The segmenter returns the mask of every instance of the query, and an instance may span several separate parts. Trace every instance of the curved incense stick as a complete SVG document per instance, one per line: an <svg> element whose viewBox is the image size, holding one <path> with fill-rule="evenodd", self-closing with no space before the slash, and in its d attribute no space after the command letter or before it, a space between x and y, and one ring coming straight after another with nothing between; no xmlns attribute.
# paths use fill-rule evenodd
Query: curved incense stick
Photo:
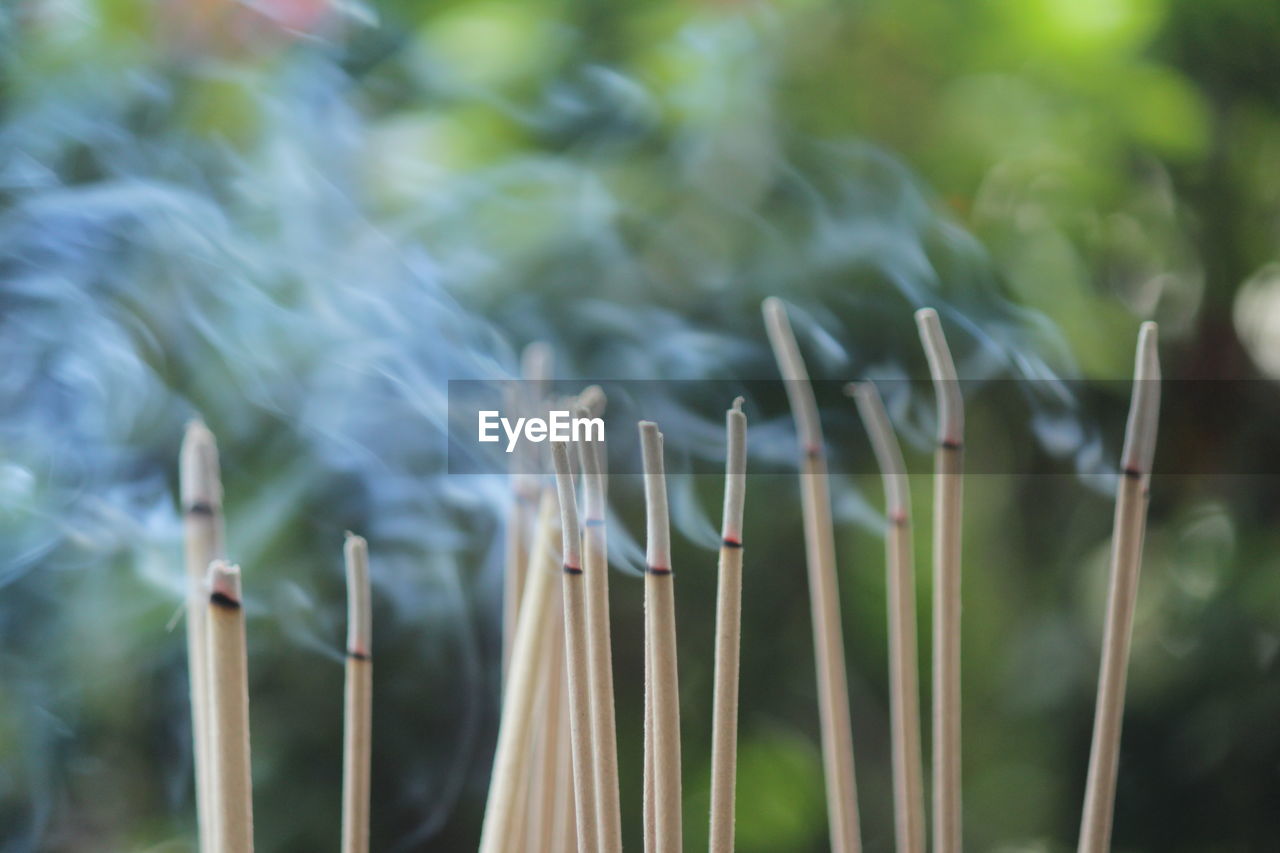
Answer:
<svg viewBox="0 0 1280 853"><path fill-rule="evenodd" d="M925 819L919 701L916 602L911 533L909 481L900 447L875 384L865 382L848 385L846 390L854 399L871 442L883 479L889 524L886 534L886 555L891 695L891 722L896 840L899 853L923 853L925 842Z"/></svg>
<svg viewBox="0 0 1280 853"><path fill-rule="evenodd" d="M563 576L564 636L568 674L568 686L578 845L581 850L593 850L598 843L595 768L592 744L591 707L587 653L588 640L586 610L586 592L583 575L581 550L582 534L567 442L553 442L552 453L560 504L563 547Z"/></svg>
<svg viewBox="0 0 1280 853"><path fill-rule="evenodd" d="M938 426L935 473L933 538L934 595L933 600L933 758L934 850L938 853L959 853L962 847L961 784L961 686L960 682L961 548L963 459L963 403L956 370L935 310L926 307L915 314L929 366L938 408Z"/></svg>
<svg viewBox="0 0 1280 853"><path fill-rule="evenodd" d="M213 767L215 826L215 849L221 853L253 853L252 791L250 757L246 651L239 567L217 560L210 565L208 602L209 658L207 665L210 677Z"/></svg>
<svg viewBox="0 0 1280 853"><path fill-rule="evenodd" d="M771 297L762 304L767 333L785 385L802 450L800 478L816 665L828 816L832 853L856 853L861 847L847 681L835 561L835 547L823 439L813 390L782 301Z"/></svg>
<svg viewBox="0 0 1280 853"><path fill-rule="evenodd" d="M647 527L646 572L645 581L646 623L651 669L647 682L652 696L652 736L650 742L653 768L654 840L656 853L680 853L682 838L680 730L676 634L668 507L662 453L662 438L655 423L643 421L639 424L643 458Z"/></svg>
<svg viewBox="0 0 1280 853"><path fill-rule="evenodd" d="M746 417L742 411L743 398L737 397L726 416L727 445L726 458L726 476L718 582L713 700L709 852L714 853L731 853L734 847L735 785L738 711L743 544L742 534L746 481Z"/></svg>
<svg viewBox="0 0 1280 853"><path fill-rule="evenodd" d="M348 629L345 691L343 808L342 817L342 853L368 853L369 841L372 687L372 666L371 649L372 613L369 578L367 542L361 537L348 532L344 549L348 594Z"/></svg>
<svg viewBox="0 0 1280 853"><path fill-rule="evenodd" d="M512 484L512 509L507 528L504 578L502 672L504 685L509 669L511 648L515 637L519 608L528 567L530 542L539 491L537 458L526 444L520 443L512 455L510 472ZM533 342L523 350L521 362L521 381L512 384L507 395L507 404L515 416L530 415L541 407L552 371L552 350L545 342Z"/></svg>
<svg viewBox="0 0 1280 853"><path fill-rule="evenodd" d="M483 853L501 853L514 843L521 788L532 758L533 719L530 710L535 704L538 688L545 678L549 644L552 638L546 627L552 616L551 606L556 575L552 538L557 534L555 496L548 490L542 497L530 560L528 580L525 585L502 710L498 736L479 849Z"/></svg>
<svg viewBox="0 0 1280 853"><path fill-rule="evenodd" d="M1079 844L1079 853L1104 853L1109 850L1112 823L1128 659L1144 541L1150 477L1157 432L1160 397L1160 369L1158 360L1156 323L1143 323L1138 341L1134 383L1122 457L1122 473L1117 495L1111 557L1110 581L1094 725Z"/></svg>
<svg viewBox="0 0 1280 853"><path fill-rule="evenodd" d="M602 442L582 441L578 445L584 490L584 572L587 595L588 655L591 696L592 734L597 790L597 815L599 823L599 842L601 853L620 853L622 847L614 697L608 583L607 536L605 523L607 476L604 471L604 447Z"/></svg>
<svg viewBox="0 0 1280 853"><path fill-rule="evenodd" d="M206 581L207 570L213 560L224 556L222 506L222 490L216 441L202 421L194 420L187 425L180 453L179 475L184 527L185 562L187 577L187 640L199 850L205 853L213 852L212 770L208 674Z"/></svg>

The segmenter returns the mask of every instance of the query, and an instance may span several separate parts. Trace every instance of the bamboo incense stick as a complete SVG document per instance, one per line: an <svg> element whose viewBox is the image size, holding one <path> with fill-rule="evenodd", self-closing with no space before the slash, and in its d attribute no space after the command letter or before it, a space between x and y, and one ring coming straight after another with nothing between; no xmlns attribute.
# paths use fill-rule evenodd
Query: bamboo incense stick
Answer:
<svg viewBox="0 0 1280 853"><path fill-rule="evenodd" d="M211 736L209 714L206 583L208 567L213 560L224 556L221 482L216 440L201 420L194 420L187 425L180 453L180 488L184 522L185 565L187 576L187 643L199 851L210 853L213 849L212 781Z"/></svg>
<svg viewBox="0 0 1280 853"><path fill-rule="evenodd" d="M657 842L657 828L656 807L653 716L654 717L652 677L653 661L651 636L648 627L647 607L646 605L644 645L644 684L643 749L643 797L642 812L644 853L655 853Z"/></svg>
<svg viewBox="0 0 1280 853"><path fill-rule="evenodd" d="M846 389L854 399L870 439L883 478L888 526L886 533L886 567L887 571L892 762L893 767L896 847L900 853L923 853L925 846L925 817L919 699L916 601L910 514L910 485L900 447L875 384L866 382L852 384Z"/></svg>
<svg viewBox="0 0 1280 853"><path fill-rule="evenodd" d="M571 737L578 845L581 850L592 850L599 844L596 805L595 761L593 753L591 719L591 703L587 651L589 641L586 611L586 591L582 565L582 533L572 471L570 467L568 442L552 443L552 454L560 505L563 548L563 577L564 637L567 666Z"/></svg>
<svg viewBox="0 0 1280 853"><path fill-rule="evenodd" d="M511 457L512 507L507 530L504 579L502 676L504 686L509 669L511 649L516 633L519 609L528 566L530 542L540 487L538 482L536 457L525 444L519 444ZM521 360L522 382L513 383L507 397L508 406L519 416L535 414L540 407L551 375L552 355L550 347L542 342L533 342L524 349Z"/></svg>
<svg viewBox="0 0 1280 853"><path fill-rule="evenodd" d="M1160 398L1160 368L1158 359L1156 323L1148 322L1141 327L1137 349L1134 382L1122 457L1122 472L1117 495L1111 555L1110 578L1095 717L1079 844L1079 853L1106 853L1110 845L1128 660L1144 542L1150 478L1157 433Z"/></svg>
<svg viewBox="0 0 1280 853"><path fill-rule="evenodd" d="M620 808L608 582L607 535L605 522L607 477L603 441L585 441L578 444L584 491L584 575L587 594L586 610L588 631L587 646L590 682L592 739L597 790L597 815L599 826L599 849L604 853L619 853L622 849Z"/></svg>
<svg viewBox="0 0 1280 853"><path fill-rule="evenodd" d="M528 849L534 851L563 851L575 833L573 827L573 782L569 738L568 702L563 639L563 611L561 598L553 587L551 594L551 617L547 620L545 645L546 669L537 704L529 710L534 720L531 747L533 758L524 782L527 792L525 833L529 839ZM522 837L518 827L511 837Z"/></svg>
<svg viewBox="0 0 1280 853"><path fill-rule="evenodd" d="M771 297L762 304L767 333L785 385L802 450L800 479L815 651L824 772L832 853L857 853L861 847L847 681L835 559L835 548L823 437L813 390L783 303Z"/></svg>
<svg viewBox="0 0 1280 853"><path fill-rule="evenodd" d="M369 816L371 785L372 658L371 654L372 612L366 539L348 532L344 548L348 591L348 629L345 690L343 807L342 820L342 853L369 853Z"/></svg>
<svg viewBox="0 0 1280 853"><path fill-rule="evenodd" d="M726 416L727 447L726 456L726 473L718 579L713 700L709 851L713 853L731 853L734 848L735 789L736 774L743 546L742 528L746 481L746 418L742 410L743 398L738 396Z"/></svg>
<svg viewBox="0 0 1280 853"><path fill-rule="evenodd" d="M502 708L499 730L479 849L481 853L497 853L511 849L516 842L514 832L523 778L529 771L532 755L533 720L529 710L533 705L539 686L545 679L548 643L551 637L545 626L551 618L555 576L552 537L557 536L555 496L548 490L541 499L536 530L512 653L511 666Z"/></svg>
<svg viewBox="0 0 1280 853"><path fill-rule="evenodd" d="M652 734L650 743L653 763L654 842L657 853L680 853L682 840L680 727L675 612L668 509L662 451L662 437L656 424L643 420L639 425L643 458L647 529L645 592L646 633L649 639L651 670L647 680L652 696Z"/></svg>
<svg viewBox="0 0 1280 853"><path fill-rule="evenodd" d="M958 853L962 849L960 629L961 609L961 549L964 417L962 396L955 367L935 310L926 307L915 314L930 370L938 409L937 448L935 454L933 541L933 762L934 850L938 853Z"/></svg>
<svg viewBox="0 0 1280 853"><path fill-rule="evenodd" d="M210 680L213 766L215 830L215 850L219 853L253 853L252 790L250 756L246 647L241 595L240 568L217 559L209 568L208 625L208 669Z"/></svg>

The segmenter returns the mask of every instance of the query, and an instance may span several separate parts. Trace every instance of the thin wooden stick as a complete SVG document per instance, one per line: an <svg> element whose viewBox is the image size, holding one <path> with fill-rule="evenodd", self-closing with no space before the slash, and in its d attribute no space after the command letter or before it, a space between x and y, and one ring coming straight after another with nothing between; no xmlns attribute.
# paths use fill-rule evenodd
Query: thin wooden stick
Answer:
<svg viewBox="0 0 1280 853"><path fill-rule="evenodd" d="M644 645L644 675L643 758L643 797L642 812L644 853L655 853L657 846L657 831L654 746L655 741L654 728L654 710L652 676L653 665L652 640L648 626L647 605L646 603Z"/></svg>
<svg viewBox="0 0 1280 853"><path fill-rule="evenodd" d="M570 721L578 845L581 850L590 850L598 845L595 768L592 742L591 705L587 651L589 641L586 611L586 593L582 564L582 533L567 442L553 442L552 451L560 506L563 549L563 577L564 637L567 666Z"/></svg>
<svg viewBox="0 0 1280 853"><path fill-rule="evenodd" d="M1156 323L1148 322L1142 325L1138 341L1134 383L1122 457L1122 472L1117 495L1111 557L1110 581L1094 725L1079 844L1079 853L1106 853L1110 845L1128 660L1144 543L1150 478L1157 433L1160 398L1160 368L1158 359Z"/></svg>
<svg viewBox="0 0 1280 853"><path fill-rule="evenodd" d="M253 853L252 789L250 755L246 646L241 594L240 568L217 559L209 568L208 624L211 709L215 828L215 850L219 853Z"/></svg>
<svg viewBox="0 0 1280 853"><path fill-rule="evenodd" d="M824 771L832 853L859 853L861 846L848 692L835 557L835 547L824 445L814 392L782 301L772 297L763 303L766 328L786 389L801 446L802 455L800 479L815 652Z"/></svg>
<svg viewBox="0 0 1280 853"><path fill-rule="evenodd" d="M647 680L652 693L652 739L655 827L655 848L658 853L680 853L682 841L680 719L675 613L668 510L662 451L662 437L656 424L642 420L639 425L643 456L647 527L645 591L646 630L650 645L651 671Z"/></svg>
<svg viewBox="0 0 1280 853"><path fill-rule="evenodd" d="M552 807L554 820L548 853L559 851L574 853L579 850L576 825L576 785L573 774L571 740L571 720L568 712L569 698L567 675L564 665L564 650L560 649L560 673L556 681L558 694L556 720L555 770L551 781L554 791ZM552 642L557 646L563 646L558 636Z"/></svg>
<svg viewBox="0 0 1280 853"><path fill-rule="evenodd" d="M512 507L507 529L504 579L502 676L504 686L509 671L511 650L516 633L519 609L528 567L529 553L539 490L536 455L530 452L527 445L520 444L511 457ZM530 414L540 407L552 369L552 355L550 347L542 342L533 342L523 350L521 362L522 382L514 383L508 396L508 406L519 416Z"/></svg>
<svg viewBox="0 0 1280 853"><path fill-rule="evenodd" d="M514 824L512 838L527 837L527 850L546 853L560 849L567 837L569 822L564 820L564 803L572 800L563 793L572 788L572 773L568 759L567 698L563 685L565 678L561 597L552 589L550 606L552 612L546 622L545 675L537 693L536 703L527 711L532 719L530 742L531 759L522 784L524 789L524 825Z"/></svg>
<svg viewBox="0 0 1280 853"><path fill-rule="evenodd" d="M925 817L919 698L916 600L910 513L910 484L900 447L875 384L864 382L849 385L846 389L854 399L870 439L883 478L888 526L886 533L886 578L888 615L892 761L893 766L896 846L899 853L923 853L925 846Z"/></svg>
<svg viewBox="0 0 1280 853"><path fill-rule="evenodd" d="M546 673L547 647L551 637L545 626L551 617L555 575L552 539L557 533L554 493L546 491L541 502L527 581L525 585L512 655L511 667L502 709L498 736L479 849L483 853L495 853L518 848L514 830L522 778L528 773L532 754L533 721L530 711Z"/></svg>
<svg viewBox="0 0 1280 853"><path fill-rule="evenodd" d="M960 628L961 612L961 550L964 420L963 401L955 367L935 310L924 307L915 316L928 362L938 408L937 448L935 454L933 541L933 768L934 850L938 853L958 853L962 849Z"/></svg>
<svg viewBox="0 0 1280 853"><path fill-rule="evenodd" d="M213 850L212 775L209 680L207 665L207 571L211 562L224 556L222 490L216 441L202 421L194 420L187 425L180 453L179 477L184 524L185 563L187 578L186 624L199 851L209 853Z"/></svg>
<svg viewBox="0 0 1280 853"><path fill-rule="evenodd" d="M343 809L342 818L342 853L369 853L369 816L371 785L372 655L372 612L366 539L348 532L344 546L348 592L348 628L345 689Z"/></svg>
<svg viewBox="0 0 1280 853"><path fill-rule="evenodd" d="M722 522L722 540L719 557L713 699L709 850L713 853L731 853L734 847L735 794L737 745L743 546L743 518L746 484L746 417L742 410L743 398L738 396L726 416L727 447L726 454L726 478Z"/></svg>
<svg viewBox="0 0 1280 853"><path fill-rule="evenodd" d="M604 443L599 441L582 441L578 445L584 490L584 571L587 594L588 655L591 697L592 737L597 789L597 814L599 825L599 849L604 853L618 853L622 850L619 785L617 759L616 728L609 601L606 517L606 480Z"/></svg>

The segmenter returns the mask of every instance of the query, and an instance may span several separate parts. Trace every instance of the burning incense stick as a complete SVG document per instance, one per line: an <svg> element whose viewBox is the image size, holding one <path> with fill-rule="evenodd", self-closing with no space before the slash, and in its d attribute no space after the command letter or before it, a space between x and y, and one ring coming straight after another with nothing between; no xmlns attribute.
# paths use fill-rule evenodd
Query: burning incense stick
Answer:
<svg viewBox="0 0 1280 853"><path fill-rule="evenodd" d="M766 328L786 389L802 450L801 474L800 478L817 674L817 680L829 827L833 853L856 853L861 847L847 681L835 561L835 546L823 440L814 393L783 303L775 298L768 298L763 305Z"/></svg>
<svg viewBox="0 0 1280 853"><path fill-rule="evenodd" d="M528 772L532 753L533 718L529 711L545 678L549 633L545 627L551 616L555 577L552 539L557 533L554 495L547 490L541 501L529 569L528 581L525 585L502 712L479 850L483 853L501 853L513 843L521 782Z"/></svg>
<svg viewBox="0 0 1280 853"><path fill-rule="evenodd" d="M735 787L738 708L743 547L742 528L746 481L746 418L741 409L744 399L738 396L726 416L727 445L726 460L726 479L722 523L717 602L711 774L709 850L713 853L731 853L734 847Z"/></svg>
<svg viewBox="0 0 1280 853"><path fill-rule="evenodd" d="M208 853L213 851L212 780L211 737L209 715L206 584L208 567L213 560L223 556L222 491L216 442L212 434L200 420L194 420L187 426L180 454L180 495L184 517L185 562L187 575L187 638L199 850Z"/></svg>
<svg viewBox="0 0 1280 853"><path fill-rule="evenodd" d="M588 632L587 646L591 697L592 736L597 792L597 815L599 826L599 849L604 853L620 853L622 846L610 621L608 584L607 535L605 523L607 478L603 442L583 442L578 444L584 491L584 573L587 595L586 609Z"/></svg>
<svg viewBox="0 0 1280 853"><path fill-rule="evenodd" d="M652 679L653 660L651 639L647 625L647 611L644 641L644 685L643 748L643 797L642 812L644 853L655 853L657 841L656 836L657 832L653 719L654 715Z"/></svg>
<svg viewBox="0 0 1280 853"><path fill-rule="evenodd" d="M846 389L854 399L870 439L883 479L889 525L886 534L886 555L891 695L891 729L897 850L901 853L923 853L925 845L925 819L919 701L916 603L910 516L910 485L901 450L875 384L866 382L849 385Z"/></svg>
<svg viewBox="0 0 1280 853"><path fill-rule="evenodd" d="M578 845L581 850L592 850L598 843L595 768L592 744L591 707L587 653L588 642L585 589L581 555L582 533L567 442L553 442L552 449L560 507L563 548L563 573L564 639L566 653Z"/></svg>
<svg viewBox="0 0 1280 853"><path fill-rule="evenodd" d="M539 490L536 456L522 443L511 456L511 472L513 503L507 530L504 580L502 676L504 685L509 670L511 649L515 636L519 609L528 565L530 541ZM533 414L541 405L551 373L552 355L550 347L541 341L528 344L522 354L521 367L522 382L514 383L508 396L508 406L518 415Z"/></svg>
<svg viewBox="0 0 1280 853"><path fill-rule="evenodd" d="M253 849L253 832L246 647L241 595L240 568L216 559L209 568L208 625L208 669L210 680L213 766L215 829L215 849L220 853L250 853Z"/></svg>
<svg viewBox="0 0 1280 853"><path fill-rule="evenodd" d="M372 673L371 645L372 613L369 580L367 542L362 538L348 532L344 549L348 592L348 629L345 691L342 838L342 853L369 853L369 816L370 796Z"/></svg>
<svg viewBox="0 0 1280 853"><path fill-rule="evenodd" d="M955 367L935 310L926 307L915 314L929 366L938 408L938 427L935 472L933 537L934 592L933 601L933 758L934 848L937 853L959 853L962 846L961 801L960 683L961 545L964 417L962 396Z"/></svg>
<svg viewBox="0 0 1280 853"><path fill-rule="evenodd" d="M1079 844L1079 853L1106 853L1110 845L1127 668L1145 532L1150 476L1156 441L1160 400L1160 368L1158 359L1156 323L1146 322L1141 328L1137 349L1134 383L1122 457L1122 475L1117 493L1107 609L1094 726Z"/></svg>
<svg viewBox="0 0 1280 853"><path fill-rule="evenodd" d="M676 631L668 510L662 451L662 437L656 424L642 420L639 425L643 456L647 539L645 590L646 633L649 638L651 672L647 681L653 697L651 750L653 758L655 845L656 853L677 853L681 850L682 832L680 731Z"/></svg>

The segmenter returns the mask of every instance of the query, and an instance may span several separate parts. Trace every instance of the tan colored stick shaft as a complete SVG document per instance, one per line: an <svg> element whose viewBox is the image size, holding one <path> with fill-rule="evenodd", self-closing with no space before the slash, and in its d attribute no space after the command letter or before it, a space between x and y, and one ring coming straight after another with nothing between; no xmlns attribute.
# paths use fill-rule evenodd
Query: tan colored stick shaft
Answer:
<svg viewBox="0 0 1280 853"><path fill-rule="evenodd" d="M726 544L720 549L715 648L715 671L713 693L713 721L712 736L709 850L713 853L731 853L734 847L735 790L739 670L740 666L741 584L743 550L740 545L731 546Z"/></svg>
<svg viewBox="0 0 1280 853"><path fill-rule="evenodd" d="M718 578L713 699L709 850L713 853L731 853L734 847L735 796L740 652L743 543L743 519L746 485L746 417L742 411L743 397L738 397L726 415L726 472Z"/></svg>
<svg viewBox="0 0 1280 853"><path fill-rule="evenodd" d="M1147 502L1145 481L1140 477L1124 476L1117 497L1111 574L1092 742L1079 846L1080 853L1107 853L1110 845L1128 660L1141 564Z"/></svg>
<svg viewBox="0 0 1280 853"><path fill-rule="evenodd" d="M556 756L555 773L552 784L554 788L554 828L550 851L562 851L573 853L579 849L578 841L576 804L576 784L573 772L570 723L568 712L569 701L567 680L563 671L558 681L560 697L558 703Z"/></svg>
<svg viewBox="0 0 1280 853"><path fill-rule="evenodd" d="M859 853L861 846L849 704L829 490L823 438L815 396L783 303L772 297L763 304L766 328L787 392L801 448L801 491L807 566L813 626L824 772L832 853Z"/></svg>
<svg viewBox="0 0 1280 853"><path fill-rule="evenodd" d="M824 773L826 784L829 829L833 853L859 853L861 846L847 680L834 552L834 537L825 459L818 453L809 453L802 464L802 502L815 652Z"/></svg>
<svg viewBox="0 0 1280 853"><path fill-rule="evenodd" d="M530 766L528 788L528 831L533 850L553 853L565 843L570 825L562 820L566 786L571 784L571 770L567 762L561 767L562 757L568 753L567 730L567 697L565 693L565 666L563 640L563 610L560 596L553 588L550 606L553 612L547 623L545 678L537 708L531 712L534 717L533 733L535 762Z"/></svg>
<svg viewBox="0 0 1280 853"><path fill-rule="evenodd" d="M933 617L933 780L935 850L939 853L958 853L962 848L961 783L961 634L961 567L960 563L963 468L963 453L959 447L943 446L936 451L935 459L934 525L933 530L934 574Z"/></svg>
<svg viewBox="0 0 1280 853"><path fill-rule="evenodd" d="M923 853L925 846L925 818L919 696L916 603L910 520L903 516L891 518L887 535L888 597L890 649L891 706L891 728L894 777L895 828L898 850L902 853Z"/></svg>
<svg viewBox="0 0 1280 853"><path fill-rule="evenodd" d="M652 640L651 650L653 669L650 681L653 689L653 753L655 832L655 850L659 853L678 853L682 848L682 817L680 724L673 577L670 573L656 574L646 574L647 621Z"/></svg>
<svg viewBox="0 0 1280 853"><path fill-rule="evenodd" d="M346 679L344 694L344 765L342 811L342 853L369 853L369 815L371 790L372 684L372 614L367 545L362 537L348 533L344 549L348 588L348 625Z"/></svg>
<svg viewBox="0 0 1280 853"><path fill-rule="evenodd" d="M551 446L561 509L561 525L563 541L563 558L562 587L564 618L564 636L575 802L578 847L588 851L597 846L599 837L596 806L597 794L592 737L589 663L587 655L588 633L586 606L586 591L582 559L582 533L568 442L556 442Z"/></svg>
<svg viewBox="0 0 1280 853"><path fill-rule="evenodd" d="M532 723L529 711L545 672L547 642L550 638L547 626L557 573L551 544L557 532L554 494L547 490L542 499L537 528L513 651L511 669L503 704L498 737L479 850L483 853L501 853L513 842L512 830L515 822L520 776L528 772Z"/></svg>
<svg viewBox="0 0 1280 853"><path fill-rule="evenodd" d="M1161 371L1158 357L1156 324L1148 321L1140 328L1135 364L1134 383L1121 460L1122 476L1117 497L1111 557L1111 572L1093 736L1079 843L1079 853L1106 853L1110 845L1127 670L1145 532L1149 483L1157 437L1161 390Z"/></svg>
<svg viewBox="0 0 1280 853"><path fill-rule="evenodd" d="M186 629L199 851L209 853L213 850L212 773L209 678L207 668L208 653L207 572L211 562L224 556L222 493L216 442L202 422L195 421L187 426L180 457L180 487L184 524L184 544L187 581Z"/></svg>
<svg viewBox="0 0 1280 853"><path fill-rule="evenodd" d="M344 743L345 756L343 794L342 853L369 853L369 826L372 682L372 661L348 657L346 665Z"/></svg>
<svg viewBox="0 0 1280 853"><path fill-rule="evenodd" d="M597 797L591 723L591 708L587 654L586 592L581 568L575 574L566 568L563 585L565 635L569 707L578 845L581 850L593 850L599 845L599 829L596 805Z"/></svg>
<svg viewBox="0 0 1280 853"><path fill-rule="evenodd" d="M654 708L652 676L653 665L652 646L648 624L648 604L646 595L644 623L644 715L643 730L644 746L643 811L644 849L645 853L655 853L657 840L655 778L655 739L653 725Z"/></svg>
<svg viewBox="0 0 1280 853"><path fill-rule="evenodd" d="M592 738L597 794L597 815L599 826L599 846L602 853L621 853L621 813L617 758L615 701L614 694L609 599L609 568L607 554L605 449L601 442L579 442L584 489L584 575L587 594L586 611L588 632L587 649L591 698Z"/></svg>
<svg viewBox="0 0 1280 853"><path fill-rule="evenodd" d="M215 820L215 850L219 853L253 853L252 791L249 732L246 646L238 569L216 561L211 569L212 589L208 605L209 623L209 669L212 704L212 744Z"/></svg>

